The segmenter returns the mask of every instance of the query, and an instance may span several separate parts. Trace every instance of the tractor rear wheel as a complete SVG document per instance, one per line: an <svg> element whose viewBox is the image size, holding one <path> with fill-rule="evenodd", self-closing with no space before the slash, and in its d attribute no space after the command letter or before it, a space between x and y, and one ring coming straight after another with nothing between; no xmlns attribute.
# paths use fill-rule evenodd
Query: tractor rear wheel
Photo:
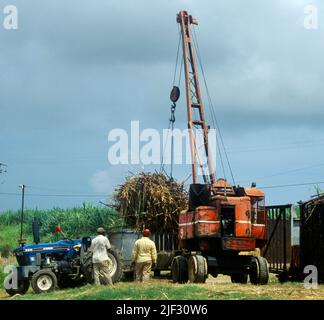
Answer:
<svg viewBox="0 0 324 320"><path fill-rule="evenodd" d="M38 270L35 274L34 273L31 279L31 285L35 293L44 293L52 291L56 289L57 285L57 279L56 275L50 270L48 269Z"/></svg>
<svg viewBox="0 0 324 320"><path fill-rule="evenodd" d="M190 257L188 261L188 273L189 281L192 283L203 283L206 281L208 273L207 261L206 260L203 256L199 255L190 256Z"/></svg>
<svg viewBox="0 0 324 320"><path fill-rule="evenodd" d="M257 257L253 257L252 263L252 267L250 273L250 280L252 284L259 285L264 285L268 283L269 279L269 272L268 263L267 261L264 257L260 256L255 256Z"/></svg>
<svg viewBox="0 0 324 320"><path fill-rule="evenodd" d="M121 280L123 273L123 259L121 254L119 250L115 248L112 248L108 250L108 257L110 261L110 273L112 280L113 283L115 283Z"/></svg>
<svg viewBox="0 0 324 320"><path fill-rule="evenodd" d="M123 274L123 261L121 253L115 248L113 247L107 251L110 267L109 272L110 270L110 275L113 283L120 281L121 278ZM82 270L83 274L86 279L87 282L92 284L94 281L93 269L92 256L92 252L88 251L85 255L84 257L84 261Z"/></svg>
<svg viewBox="0 0 324 320"><path fill-rule="evenodd" d="M248 280L248 274L244 273L241 273L237 274L233 274L231 275L231 279L232 283L237 283L246 284Z"/></svg>
<svg viewBox="0 0 324 320"><path fill-rule="evenodd" d="M93 252L87 251L84 256L83 261L82 269L82 273L87 283L88 283L92 284L94 281L93 272L92 253Z"/></svg>
<svg viewBox="0 0 324 320"><path fill-rule="evenodd" d="M174 283L186 283L188 280L188 265L187 260L185 257L181 256L177 256L173 259L172 266L172 278Z"/></svg>

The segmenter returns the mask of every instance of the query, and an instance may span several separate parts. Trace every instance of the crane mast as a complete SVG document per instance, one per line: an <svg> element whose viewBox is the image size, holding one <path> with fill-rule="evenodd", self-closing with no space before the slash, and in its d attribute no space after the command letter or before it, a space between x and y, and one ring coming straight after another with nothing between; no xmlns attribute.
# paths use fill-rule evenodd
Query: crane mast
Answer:
<svg viewBox="0 0 324 320"><path fill-rule="evenodd" d="M183 53L185 77L186 92L188 123L191 157L193 182L194 184L198 182L197 173L197 164L201 168L205 185L209 182L212 186L215 181L215 177L208 140L208 132L209 128L207 125L205 120L204 109L198 77L198 70L196 62L196 55L191 30L191 24L198 25L198 21L195 19L185 11L180 11L177 16L177 21L180 25L182 40ZM207 161L207 168L208 172L206 173L204 169L197 145L197 141L194 130L196 128L202 130L204 147L204 156ZM198 110L198 116L196 116L197 112L194 111Z"/></svg>

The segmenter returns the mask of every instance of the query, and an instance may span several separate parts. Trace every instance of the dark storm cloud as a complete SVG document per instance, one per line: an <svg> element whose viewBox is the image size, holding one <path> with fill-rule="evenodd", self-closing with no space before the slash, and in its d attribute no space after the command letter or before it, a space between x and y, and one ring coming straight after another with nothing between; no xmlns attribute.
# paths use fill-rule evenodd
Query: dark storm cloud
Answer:
<svg viewBox="0 0 324 320"><path fill-rule="evenodd" d="M7 31L0 27L0 122L1 129L0 142L1 162L9 162L12 185L25 181L43 185L52 180L59 190L62 180L69 190L81 190L90 181L104 186L107 179L111 189L128 170L107 168L107 133L115 127L129 129L131 120L140 120L141 129L149 127L161 129L168 125L170 108L169 93L172 84L178 38L178 28L175 18L179 9L186 9L200 21L196 30L204 68L217 117L231 148L235 149L238 135L255 139L254 143L271 141L272 132L283 132L288 140L302 127L303 134L316 128L319 136L324 114L322 105L324 98L324 66L322 59L324 46L322 22L324 7L319 1L311 2L318 5L320 26L318 30L306 30L303 26L305 0L283 1L279 0L255 1L170 0L110 1L13 0L9 3L17 5L19 16L19 30ZM185 96L182 82L182 93L176 111L177 127L186 127ZM8 1L0 0L0 13ZM238 159L235 165L239 170L241 163ZM206 109L208 104L205 96Z"/></svg>
<svg viewBox="0 0 324 320"><path fill-rule="evenodd" d="M248 6L242 1L221 2L205 1L197 3L193 1L162 1L137 1L133 3L117 1L94 1L84 4L79 1L44 1L32 0L33 6L30 2L16 1L19 12L19 30L15 33L1 32L5 44L1 51L3 71L1 96L6 109L17 110L24 104L30 116L37 115L44 116L44 122L51 124L47 116L49 110L57 121L70 123L86 114L88 119L102 113L105 108L115 108L133 118L140 113L143 121L147 118L149 122L158 125L168 103L168 92L172 80L178 33L174 15L180 8L186 7L197 16L200 22L197 31L201 53L210 91L220 118L227 118L228 113L236 115L232 119L241 118L240 125L250 127L245 120L253 118L255 123L260 123L262 118L270 116L272 121L269 125L305 124L306 118L309 126L318 125L322 115L324 67L321 61L324 45L322 30L310 31L303 28L304 6L308 1L300 1L290 5L277 1L253 2ZM153 103L155 113L151 112Z"/></svg>

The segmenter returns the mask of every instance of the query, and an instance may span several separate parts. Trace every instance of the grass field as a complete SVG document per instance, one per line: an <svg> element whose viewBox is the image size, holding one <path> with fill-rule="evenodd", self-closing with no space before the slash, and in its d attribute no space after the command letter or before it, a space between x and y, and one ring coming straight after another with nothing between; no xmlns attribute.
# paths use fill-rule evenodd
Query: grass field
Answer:
<svg viewBox="0 0 324 320"><path fill-rule="evenodd" d="M42 242L55 241L62 237L54 233L55 227L59 225L67 236L73 238L79 238L83 236L96 234L96 230L99 226L103 226L108 229L118 228L122 223L120 216L116 211L105 207L97 207L92 205L84 204L83 206L67 209L55 208L46 210L32 209L26 209L24 215L23 236L27 241L27 243L32 243L32 220L37 219L40 225L40 234ZM0 255L5 256L18 246L18 240L20 233L20 211L10 211L0 212Z"/></svg>
<svg viewBox="0 0 324 320"><path fill-rule="evenodd" d="M0 290L0 299L13 300L111 300L115 299L122 300L220 300L304 300L324 300L324 285L320 285L316 290L305 289L302 283L290 283L280 284L275 275L271 275L269 284L265 286L256 286L249 283L245 285L239 284L232 284L228 276L220 276L216 278L208 277L206 284L174 284L167 276L157 279L153 279L148 283L144 285L139 285L132 282L118 282L113 288L104 286L96 287L88 285L78 288L57 291L45 294L34 294L31 289L27 294L23 296L17 295L13 297L9 297L4 290Z"/></svg>

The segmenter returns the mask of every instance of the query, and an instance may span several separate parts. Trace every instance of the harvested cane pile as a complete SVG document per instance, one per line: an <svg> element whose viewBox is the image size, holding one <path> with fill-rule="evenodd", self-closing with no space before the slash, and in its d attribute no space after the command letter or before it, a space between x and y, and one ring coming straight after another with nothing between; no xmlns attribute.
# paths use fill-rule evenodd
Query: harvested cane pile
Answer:
<svg viewBox="0 0 324 320"><path fill-rule="evenodd" d="M187 194L183 189L183 185L175 181L160 173L143 173L135 174L127 178L124 183L116 188L114 197L116 208L125 219L126 224L138 230L142 230L147 227L153 232L166 232L170 234L175 234L177 230L177 226L178 216L181 210L185 209L187 205Z"/></svg>

